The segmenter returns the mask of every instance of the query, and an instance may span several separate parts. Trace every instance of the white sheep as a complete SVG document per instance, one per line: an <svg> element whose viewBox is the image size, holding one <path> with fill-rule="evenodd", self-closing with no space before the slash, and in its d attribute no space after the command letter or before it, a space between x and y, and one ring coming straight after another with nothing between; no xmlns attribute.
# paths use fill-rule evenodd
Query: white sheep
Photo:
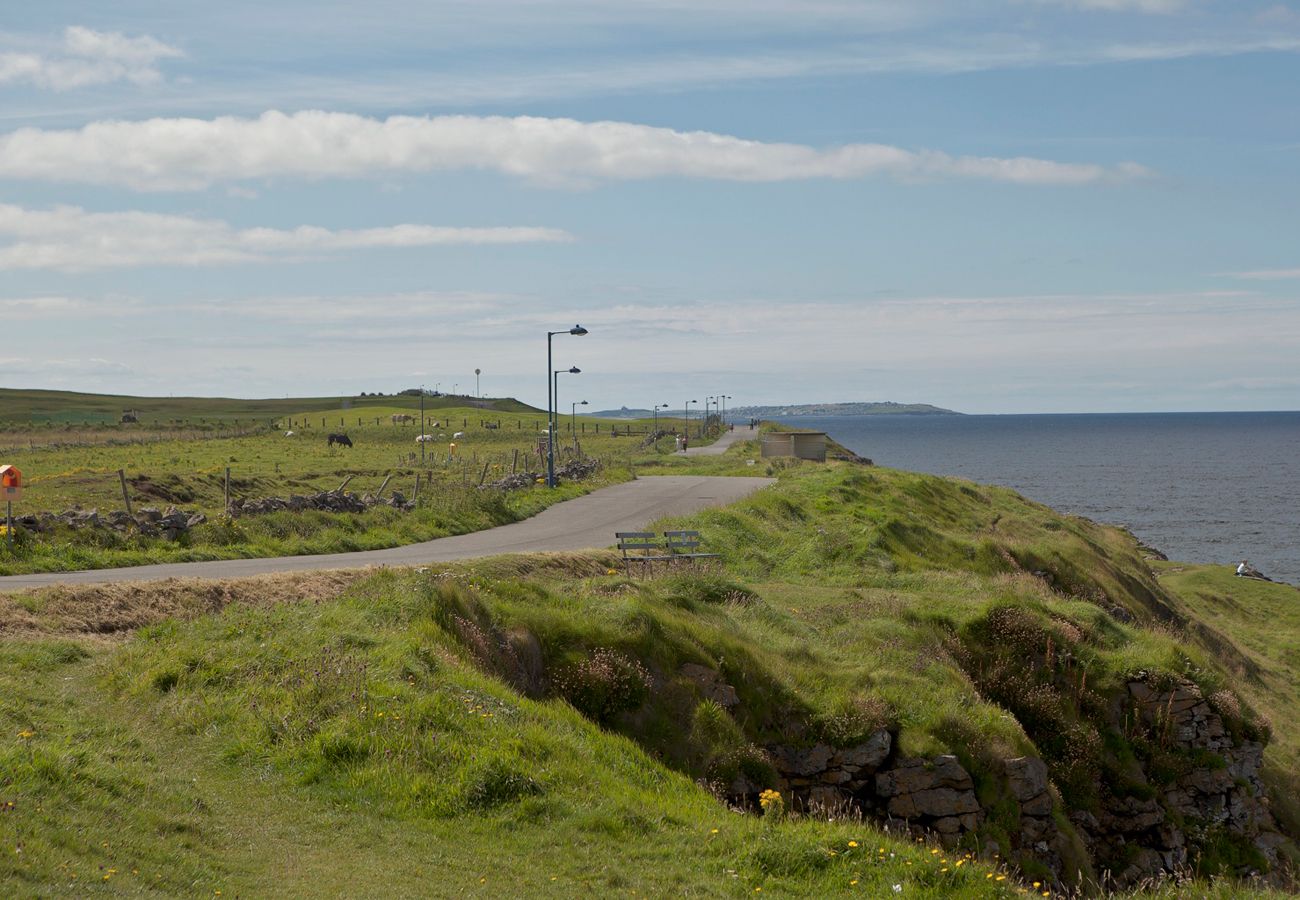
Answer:
<svg viewBox="0 0 1300 900"><path fill-rule="evenodd" d="M457 431L452 435L453 439L462 439L466 434L462 431Z"/></svg>
<svg viewBox="0 0 1300 900"><path fill-rule="evenodd" d="M285 437L293 437L297 434L296 433L295 431L290 430L285 432Z"/></svg>
<svg viewBox="0 0 1300 900"><path fill-rule="evenodd" d="M415 438L416 443L429 443L434 441L435 439L434 435L428 434L422 434Z"/></svg>

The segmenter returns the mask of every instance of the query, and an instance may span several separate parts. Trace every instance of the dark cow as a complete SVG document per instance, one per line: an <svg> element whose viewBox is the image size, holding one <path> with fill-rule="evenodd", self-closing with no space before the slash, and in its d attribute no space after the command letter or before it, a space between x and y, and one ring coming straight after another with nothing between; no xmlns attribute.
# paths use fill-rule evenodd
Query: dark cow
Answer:
<svg viewBox="0 0 1300 900"><path fill-rule="evenodd" d="M327 438L327 446L332 446L337 444L351 448L354 444L346 434L336 433L330 433Z"/></svg>

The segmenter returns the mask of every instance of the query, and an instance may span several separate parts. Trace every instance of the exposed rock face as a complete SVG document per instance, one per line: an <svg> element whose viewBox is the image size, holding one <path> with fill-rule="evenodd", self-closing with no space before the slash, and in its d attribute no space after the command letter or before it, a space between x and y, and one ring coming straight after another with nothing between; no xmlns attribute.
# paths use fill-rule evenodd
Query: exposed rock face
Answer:
<svg viewBox="0 0 1300 900"><path fill-rule="evenodd" d="M1137 774L1139 787L1149 787L1151 796L1104 796L1100 814L1075 813L1070 816L1093 856L1104 867L1123 859L1126 864L1111 872L1120 887L1184 868L1206 833L1216 831L1251 844L1270 865L1278 862L1277 848L1286 843L1270 813L1260 776L1263 760L1263 743L1236 739L1196 685L1185 681L1163 690L1141 680L1129 681L1124 706L1150 742L1186 765L1174 776L1158 782L1148 770Z"/></svg>
<svg viewBox="0 0 1300 900"><path fill-rule="evenodd" d="M1005 760L1003 764L1008 788L1020 808L1018 846L1022 857L1029 857L1046 865L1054 871L1061 870L1060 842L1062 838L1052 816L1055 800L1050 790L1047 766L1042 759L1034 757L1019 757Z"/></svg>
<svg viewBox="0 0 1300 900"><path fill-rule="evenodd" d="M974 792L974 782L955 756L941 756L931 761L915 758L897 760L895 768L878 774L875 779L875 790L878 797L886 801L885 811L890 818L907 820L912 825L937 832L944 838L954 838L965 832L974 830L982 817L982 811Z"/></svg>
<svg viewBox="0 0 1300 900"><path fill-rule="evenodd" d="M873 777L890 755L893 745L893 737L889 731L882 729L873 733L863 743L845 748L834 748L825 744L816 744L810 747L775 745L767 748L768 755L780 777L777 787L791 797L794 808L812 811L824 811L874 806Z"/></svg>
<svg viewBox="0 0 1300 900"><path fill-rule="evenodd" d="M1115 703L1115 715L1167 749L1181 765L1176 776L1159 782L1153 771L1134 766L1131 788L1124 797L1103 789L1100 809L1072 811L1068 817L1097 867L1117 888L1182 871L1194 860L1207 834L1216 830L1249 843L1272 865L1278 861L1279 848L1288 843L1270 814L1260 777L1263 743L1235 738L1221 716L1190 681L1163 690L1135 679ZM882 728L860 744L840 749L821 742L810 746L770 745L765 751L780 780L774 786L786 795L793 809L811 812L856 812L935 836L948 847L981 828L991 811L981 808L972 776L953 755L930 759L897 757L894 735ZM1020 829L1010 835L1010 857L1043 865L1065 876L1074 838L1057 827L1058 796L1051 783L1048 765L1042 759L1027 756L1003 760L999 775L1018 808ZM704 695L731 704L730 686L705 667L682 668ZM733 785L732 794L738 801L767 785L746 784Z"/></svg>

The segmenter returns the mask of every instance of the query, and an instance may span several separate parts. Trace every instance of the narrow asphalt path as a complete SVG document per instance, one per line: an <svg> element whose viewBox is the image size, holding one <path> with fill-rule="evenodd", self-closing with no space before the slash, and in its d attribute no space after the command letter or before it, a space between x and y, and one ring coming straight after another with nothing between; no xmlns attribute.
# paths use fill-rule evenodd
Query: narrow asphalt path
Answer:
<svg viewBox="0 0 1300 900"><path fill-rule="evenodd" d="M758 436L759 432L751 427L748 426L725 432L713 443L705 446L689 447L683 454L687 456L708 456L721 455L735 443L739 441L754 439Z"/></svg>
<svg viewBox="0 0 1300 900"><path fill-rule="evenodd" d="M529 519L496 528L388 549L335 554L150 565L122 568L0 577L0 593L59 584L87 584L189 578L225 579L272 573L382 566L405 566L514 553L562 551L607 547L615 543L614 532L641 530L660 517L687 514L708 507L729 504L775 481L769 478L706 476L653 476L607 487L551 507Z"/></svg>

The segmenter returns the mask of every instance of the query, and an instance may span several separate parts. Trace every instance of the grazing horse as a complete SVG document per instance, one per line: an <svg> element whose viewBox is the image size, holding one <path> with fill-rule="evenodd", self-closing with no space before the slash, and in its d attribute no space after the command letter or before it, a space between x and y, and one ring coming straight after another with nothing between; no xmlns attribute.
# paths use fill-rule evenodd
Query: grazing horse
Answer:
<svg viewBox="0 0 1300 900"><path fill-rule="evenodd" d="M353 444L349 437L345 434L337 433L330 433L327 438L327 446L332 446L337 444L351 448Z"/></svg>

